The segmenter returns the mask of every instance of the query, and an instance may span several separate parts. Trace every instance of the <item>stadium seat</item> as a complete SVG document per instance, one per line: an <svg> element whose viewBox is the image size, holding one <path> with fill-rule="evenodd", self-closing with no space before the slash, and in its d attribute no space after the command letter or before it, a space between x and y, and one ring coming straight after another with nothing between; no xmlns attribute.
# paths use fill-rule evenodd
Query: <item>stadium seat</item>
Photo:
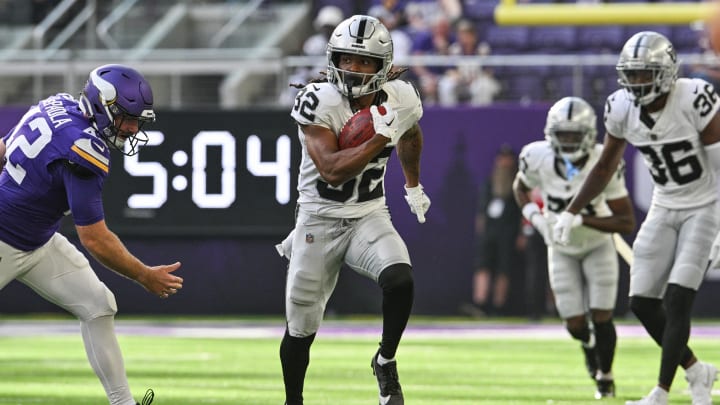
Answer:
<svg viewBox="0 0 720 405"><path fill-rule="evenodd" d="M544 81L540 78L529 76L517 77L507 82L507 91L504 95L506 100L513 101L521 101L525 102L534 101L541 101L546 99Z"/></svg>
<svg viewBox="0 0 720 405"><path fill-rule="evenodd" d="M619 53L626 39L624 29L620 26L584 26L578 28L577 37L577 42L580 52L587 53Z"/></svg>
<svg viewBox="0 0 720 405"><path fill-rule="evenodd" d="M633 35L639 32L644 31L653 31L663 35L669 39L673 38L672 37L672 28L668 25L631 25L625 27L625 39L623 43Z"/></svg>
<svg viewBox="0 0 720 405"><path fill-rule="evenodd" d="M702 52L702 49L699 43L699 40L702 34L700 31L687 25L680 25L672 28L672 36L669 38L678 52Z"/></svg>
<svg viewBox="0 0 720 405"><path fill-rule="evenodd" d="M570 53L576 50L576 28L573 26L551 26L547 27L535 27L531 29L529 36L529 51L536 53Z"/></svg>
<svg viewBox="0 0 720 405"><path fill-rule="evenodd" d="M504 26L502 27L493 25L487 28L485 39L491 48L491 53L496 54L507 54L524 52L527 49L529 36L529 29L525 26Z"/></svg>
<svg viewBox="0 0 720 405"><path fill-rule="evenodd" d="M468 18L476 20L490 20L494 21L494 14L495 8L498 4L498 0L466 0L464 3L463 15Z"/></svg>

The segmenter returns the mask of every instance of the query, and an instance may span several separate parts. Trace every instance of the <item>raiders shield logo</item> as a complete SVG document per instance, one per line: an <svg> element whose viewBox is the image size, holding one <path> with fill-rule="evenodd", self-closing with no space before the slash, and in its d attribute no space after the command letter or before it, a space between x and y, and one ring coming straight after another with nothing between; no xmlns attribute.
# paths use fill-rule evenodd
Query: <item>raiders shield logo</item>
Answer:
<svg viewBox="0 0 720 405"><path fill-rule="evenodd" d="M306 233L305 238L306 243L313 243L314 241L314 235L310 233Z"/></svg>

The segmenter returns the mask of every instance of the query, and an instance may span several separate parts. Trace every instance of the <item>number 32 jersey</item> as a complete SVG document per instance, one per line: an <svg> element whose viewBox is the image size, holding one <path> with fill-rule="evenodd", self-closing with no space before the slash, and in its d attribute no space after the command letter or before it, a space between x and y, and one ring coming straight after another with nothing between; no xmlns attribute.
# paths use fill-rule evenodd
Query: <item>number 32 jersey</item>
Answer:
<svg viewBox="0 0 720 405"><path fill-rule="evenodd" d="M302 156L298 184L299 197L298 202L302 209L317 215L338 218L357 218L362 217L385 206L385 193L383 181L388 160L395 145L388 142L386 147L379 155L369 162L360 174L335 188L324 181L307 151L304 133L299 126L298 134L302 147ZM345 123L353 114L347 98L340 94L333 85L326 83L312 83L303 88L297 95L291 117L300 125L318 125L329 129L337 135ZM419 96L413 85L401 80L390 80L383 85L382 90L387 96L387 101L396 112L399 120L399 133L404 133L414 125L422 116L423 111Z"/></svg>
<svg viewBox="0 0 720 405"><path fill-rule="evenodd" d="M605 108L605 126L608 134L625 140L636 147L642 155L654 181L653 204L670 209L678 209L698 207L715 201L717 194L715 175L708 161L699 134L708 124L720 107L719 98L712 85L701 79L679 78L668 96L666 105L662 110L652 115L629 99L626 90L620 89L608 97Z"/></svg>

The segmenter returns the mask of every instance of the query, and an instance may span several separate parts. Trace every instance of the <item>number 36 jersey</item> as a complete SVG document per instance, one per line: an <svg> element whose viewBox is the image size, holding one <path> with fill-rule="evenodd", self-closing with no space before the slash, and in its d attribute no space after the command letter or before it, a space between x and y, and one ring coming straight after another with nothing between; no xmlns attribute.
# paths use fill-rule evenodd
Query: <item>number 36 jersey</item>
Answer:
<svg viewBox="0 0 720 405"><path fill-rule="evenodd" d="M679 78L668 96L666 105L661 111L651 114L628 98L626 90L619 90L609 96L605 108L605 126L608 134L625 140L636 147L642 155L654 181L653 204L670 209L692 208L710 203L716 199L717 189L714 171L708 161L699 134L708 124L720 107L719 98L712 85L701 79Z"/></svg>
<svg viewBox="0 0 720 405"><path fill-rule="evenodd" d="M318 125L329 129L337 135L344 124L353 114L347 98L342 95L330 83L311 83L302 89L297 96L290 116L299 124L298 134L302 147L302 156L298 184L299 197L298 202L302 209L318 215L337 218L359 218L385 206L385 193L383 181L388 160L395 145L388 143L385 149L376 157L370 161L360 174L336 188L324 181L307 151L304 133L299 126L306 125ZM398 133L404 133L414 125L421 117L423 112L419 96L413 85L401 80L390 80L384 84L381 91L387 95L387 101L397 113L399 124Z"/></svg>

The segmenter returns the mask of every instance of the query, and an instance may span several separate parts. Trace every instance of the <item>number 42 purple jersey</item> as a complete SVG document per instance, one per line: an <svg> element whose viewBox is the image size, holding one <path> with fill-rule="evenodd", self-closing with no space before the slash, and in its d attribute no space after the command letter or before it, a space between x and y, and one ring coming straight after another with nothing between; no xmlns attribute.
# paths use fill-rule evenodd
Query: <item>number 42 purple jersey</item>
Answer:
<svg viewBox="0 0 720 405"><path fill-rule="evenodd" d="M110 155L108 146L97 134L90 122L80 109L78 101L68 94L61 93L45 99L29 109L14 128L3 137L6 147L7 162L0 176L0 239L14 247L26 251L33 250L45 244L58 229L63 216L71 213L72 193L68 179L69 167L82 167L85 184L89 183L91 190L101 191L103 182L110 170ZM91 219L87 218L87 213L82 213L82 219L73 212L76 224L87 225L103 218L101 202L100 207L95 209Z"/></svg>

